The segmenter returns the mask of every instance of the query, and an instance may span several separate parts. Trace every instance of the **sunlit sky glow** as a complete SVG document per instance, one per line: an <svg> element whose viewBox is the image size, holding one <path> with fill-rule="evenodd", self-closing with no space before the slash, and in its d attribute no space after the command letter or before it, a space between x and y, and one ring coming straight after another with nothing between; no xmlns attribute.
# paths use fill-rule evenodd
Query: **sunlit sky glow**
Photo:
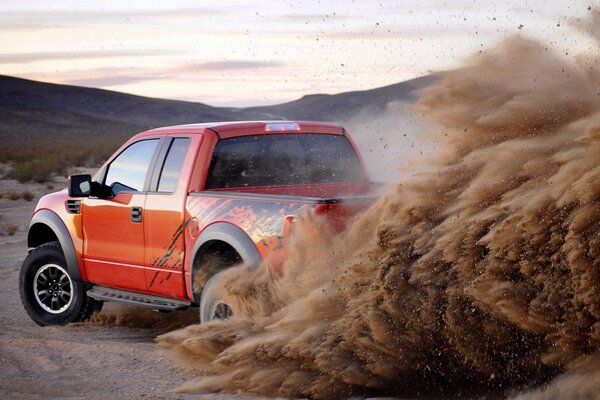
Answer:
<svg viewBox="0 0 600 400"><path fill-rule="evenodd" d="M136 1L132 0L76 1L0 1L0 74L51 82L101 88L148 96L196 101L217 105L241 106L278 103L295 99L307 94L370 89L457 66L470 54L486 48L511 35L526 35L545 40L555 52L564 53L584 46L585 39L568 24L570 19L583 17L597 1L463 1L384 0L290 1L267 0L257 1Z"/></svg>

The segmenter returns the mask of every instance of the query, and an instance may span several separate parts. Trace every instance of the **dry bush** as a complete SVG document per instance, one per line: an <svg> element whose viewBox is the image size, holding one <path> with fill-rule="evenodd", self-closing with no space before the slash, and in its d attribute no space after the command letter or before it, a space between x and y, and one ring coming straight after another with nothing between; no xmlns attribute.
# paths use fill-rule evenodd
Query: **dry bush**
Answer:
<svg viewBox="0 0 600 400"><path fill-rule="evenodd" d="M51 184L47 184L46 187L47 190L54 190L55 186Z"/></svg>
<svg viewBox="0 0 600 400"><path fill-rule="evenodd" d="M17 224L10 224L9 226L8 224L6 231L9 237L15 235L19 228L19 225Z"/></svg>
<svg viewBox="0 0 600 400"><path fill-rule="evenodd" d="M87 141L75 147L63 138L54 138L54 142L45 142L49 139L39 139L44 144L26 145L8 141L5 148L0 149L0 162L10 163L11 169L8 176L21 182L32 181L41 183L49 180L53 174L66 175L68 167L78 166L91 167L96 167L102 164L118 147L122 142L113 138L99 139L95 141Z"/></svg>
<svg viewBox="0 0 600 400"><path fill-rule="evenodd" d="M6 194L6 195L8 199L15 201L19 199L20 199L21 195L20 194L13 191Z"/></svg>
<svg viewBox="0 0 600 400"><path fill-rule="evenodd" d="M16 179L20 182L32 181L39 182L44 182L48 180L53 172L56 172L59 168L58 163L50 160L35 160L31 161L18 161L14 163L10 175L12 178Z"/></svg>
<svg viewBox="0 0 600 400"><path fill-rule="evenodd" d="M34 195L31 191L25 191L21 193L21 198L22 198L27 201L31 201L33 200L35 196Z"/></svg>

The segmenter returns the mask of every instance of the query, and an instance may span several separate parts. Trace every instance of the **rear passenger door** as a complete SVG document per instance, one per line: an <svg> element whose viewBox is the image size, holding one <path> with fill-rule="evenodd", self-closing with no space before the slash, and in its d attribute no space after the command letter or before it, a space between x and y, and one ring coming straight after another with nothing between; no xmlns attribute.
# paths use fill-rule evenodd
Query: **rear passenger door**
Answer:
<svg viewBox="0 0 600 400"><path fill-rule="evenodd" d="M186 298L184 278L184 212L190 174L194 160L194 153L191 149L192 140L199 140L198 134L194 137L169 137L161 150L146 199L144 232L145 252L145 274L148 291L155 294L182 299Z"/></svg>

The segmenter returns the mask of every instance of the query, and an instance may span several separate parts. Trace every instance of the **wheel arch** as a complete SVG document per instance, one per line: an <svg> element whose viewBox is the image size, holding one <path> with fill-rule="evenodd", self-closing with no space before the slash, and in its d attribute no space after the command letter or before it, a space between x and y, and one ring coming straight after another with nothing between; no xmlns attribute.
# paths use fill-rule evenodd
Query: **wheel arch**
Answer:
<svg viewBox="0 0 600 400"><path fill-rule="evenodd" d="M252 239L240 228L230 223L215 223L206 228L199 236L194 244L192 254L190 270L190 293L192 291L195 275L198 269L199 262L208 251L215 251L216 248L222 248L229 247L236 252L244 263L254 269L260 265L261 257Z"/></svg>
<svg viewBox="0 0 600 400"><path fill-rule="evenodd" d="M68 230L64 223L57 214L49 210L40 210L34 214L30 223L27 240L28 248L31 249L48 242L58 241L60 244L67 263L67 267L72 278L81 282L81 277L80 268L76 253L75 248Z"/></svg>

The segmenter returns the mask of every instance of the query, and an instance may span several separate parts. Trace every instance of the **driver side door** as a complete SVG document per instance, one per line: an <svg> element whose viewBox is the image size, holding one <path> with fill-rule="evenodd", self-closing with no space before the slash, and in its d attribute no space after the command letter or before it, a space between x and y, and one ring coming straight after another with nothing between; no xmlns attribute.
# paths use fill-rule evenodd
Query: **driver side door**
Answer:
<svg viewBox="0 0 600 400"><path fill-rule="evenodd" d="M151 178L152 168L160 147L161 140L156 138L137 141L131 144L112 160L103 175L104 190L111 192L100 198L87 198L82 201L82 221L84 240L84 263L88 279L92 283L103 286L143 292L147 291L144 264L144 211L148 187Z"/></svg>

